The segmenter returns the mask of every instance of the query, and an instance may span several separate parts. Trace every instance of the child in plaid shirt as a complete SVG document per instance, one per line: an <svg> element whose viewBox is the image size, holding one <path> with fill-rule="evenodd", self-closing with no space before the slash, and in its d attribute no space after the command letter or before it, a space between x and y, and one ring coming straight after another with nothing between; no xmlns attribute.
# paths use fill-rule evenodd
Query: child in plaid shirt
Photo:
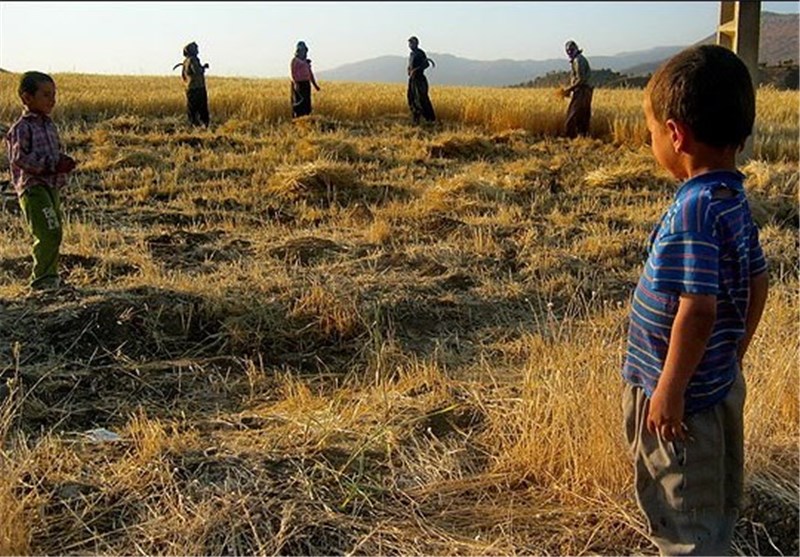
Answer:
<svg viewBox="0 0 800 557"><path fill-rule="evenodd" d="M8 131L6 137L12 182L18 197L21 209L29 229L34 238L32 250L33 262L30 285L33 290L53 289L62 286L58 271L59 250L62 237L62 216L60 198L60 189L65 184L67 174L74 170L76 162L64 153L55 124L49 116L56 103L56 87L52 76L36 71L28 71L21 77L18 93L26 109Z"/></svg>

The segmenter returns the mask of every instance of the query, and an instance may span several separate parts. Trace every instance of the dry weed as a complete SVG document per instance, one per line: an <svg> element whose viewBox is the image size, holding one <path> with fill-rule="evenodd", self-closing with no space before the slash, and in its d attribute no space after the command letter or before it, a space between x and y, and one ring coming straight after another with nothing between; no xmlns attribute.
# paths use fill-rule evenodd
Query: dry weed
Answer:
<svg viewBox="0 0 800 557"><path fill-rule="evenodd" d="M0 405L0 554L364 554L385 555L653 554L630 491L632 475L619 432L619 377L629 297L644 261L647 236L672 196L674 184L657 169L645 140L640 91L598 91L591 138L570 141L560 137L566 103L548 91L434 87L431 94L442 122L431 128L410 127L402 85L329 84L310 117L291 121L284 80L209 79L213 127L195 130L184 124L182 88L173 78L57 75L60 97L56 115L67 149L81 161L65 193L66 222L61 269L75 290L28 297L29 237L13 195L0 208L0 378L14 388ZM745 362L749 386L746 421L748 503L737 531L737 552L797 554L798 422L797 334L797 109L793 93L759 91L757 159L744 167L774 285L762 325ZM18 111L12 87L0 87L0 119L9 123ZM100 443L87 433L99 427L120 436ZM0 73L0 86L16 77Z"/></svg>

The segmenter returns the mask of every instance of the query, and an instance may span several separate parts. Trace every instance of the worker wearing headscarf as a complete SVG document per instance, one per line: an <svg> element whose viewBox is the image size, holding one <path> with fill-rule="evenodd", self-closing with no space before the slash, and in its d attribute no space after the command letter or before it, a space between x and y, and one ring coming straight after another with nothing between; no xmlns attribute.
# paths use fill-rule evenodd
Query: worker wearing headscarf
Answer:
<svg viewBox="0 0 800 557"><path fill-rule="evenodd" d="M407 99L415 125L422 117L428 122L434 122L436 118L432 104L429 97L429 83L423 72L434 62L427 57L425 52L419 48L419 39L412 35L408 40L410 51L407 69L408 77Z"/></svg>
<svg viewBox="0 0 800 557"><path fill-rule="evenodd" d="M184 47L183 52L184 58L181 75L186 89L188 119L192 125L202 125L208 128L210 121L206 84L204 75L209 66L201 63L198 56L199 50L197 42L191 42Z"/></svg>
<svg viewBox="0 0 800 557"><path fill-rule="evenodd" d="M308 47L304 41L299 41L296 46L296 50L290 64L292 84L291 90L292 116L297 117L308 115L312 112L311 95L311 85L319 92L320 88L317 83L311 67L311 60L307 57L308 51Z"/></svg>
<svg viewBox="0 0 800 557"><path fill-rule="evenodd" d="M570 97L565 124L567 137L573 138L579 135L589 135L591 112L591 105L593 93L593 88L591 84L591 70L588 62L581 52L583 52L573 40L568 40L565 45L565 49L570 61L571 71L571 79L570 84L564 91L566 96Z"/></svg>

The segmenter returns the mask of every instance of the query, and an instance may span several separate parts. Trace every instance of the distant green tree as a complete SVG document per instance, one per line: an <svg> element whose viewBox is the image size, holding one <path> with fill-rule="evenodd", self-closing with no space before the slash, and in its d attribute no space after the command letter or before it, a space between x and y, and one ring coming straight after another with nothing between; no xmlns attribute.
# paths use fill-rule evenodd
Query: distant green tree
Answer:
<svg viewBox="0 0 800 557"><path fill-rule="evenodd" d="M760 65L759 70L759 83L761 86L770 85L776 89L781 90L798 90L800 83L800 66L790 60L774 66Z"/></svg>
<svg viewBox="0 0 800 557"><path fill-rule="evenodd" d="M800 86L800 67L792 60L787 60L778 65L769 66L763 63L759 65L759 85L770 85L779 90L797 90ZM645 88L651 74L643 76L631 76L608 69L601 69L592 71L592 80L595 87L608 89L629 88ZM551 71L532 80L509 86L511 88L556 88L567 85L570 79L570 71Z"/></svg>
<svg viewBox="0 0 800 557"><path fill-rule="evenodd" d="M591 79L595 86L601 88L641 88L645 86L650 76L630 76L605 68L598 70L593 70ZM550 71L544 75L522 83L510 86L513 88L555 88L567 85L570 79L570 71Z"/></svg>

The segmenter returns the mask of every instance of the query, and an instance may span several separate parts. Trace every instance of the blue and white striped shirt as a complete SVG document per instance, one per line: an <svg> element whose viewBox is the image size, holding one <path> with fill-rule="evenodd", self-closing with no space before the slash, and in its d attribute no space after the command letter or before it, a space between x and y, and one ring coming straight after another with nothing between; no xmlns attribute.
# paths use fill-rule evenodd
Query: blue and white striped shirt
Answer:
<svg viewBox="0 0 800 557"><path fill-rule="evenodd" d="M632 300L626 354L622 372L623 378L631 384L642 387L648 397L652 395L664 365L672 327L681 293L710 294L717 297L717 313L716 322L702 358L689 383L685 396L685 413L692 413L714 405L725 397L738 372L737 347L744 334L750 287L750 278L766 270L767 265L758 237L758 229L753 221L743 186L744 175L736 171L712 171L687 180L677 192L673 202L651 234L648 247L649 255Z"/></svg>

